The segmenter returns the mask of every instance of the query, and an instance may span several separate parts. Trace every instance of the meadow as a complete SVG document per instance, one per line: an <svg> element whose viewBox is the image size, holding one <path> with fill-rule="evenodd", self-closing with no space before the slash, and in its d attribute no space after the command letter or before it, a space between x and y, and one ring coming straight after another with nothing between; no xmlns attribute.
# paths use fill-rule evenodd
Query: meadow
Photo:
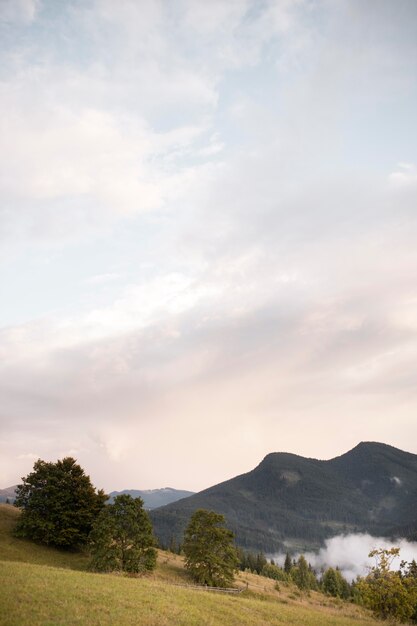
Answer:
<svg viewBox="0 0 417 626"><path fill-rule="evenodd" d="M192 589L181 585L193 584L183 566L182 557L168 552L158 551L158 568L151 574L139 577L111 574L96 574L88 572L88 555L61 551L41 546L13 537L12 531L19 512L10 505L0 505L0 625L5 626L68 626L82 625L95 626L131 626L135 625L154 626L207 625L256 626L260 625L341 626L375 625L379 623L360 607L330 598L318 593L303 595L292 585L281 585L277 591L273 580L248 573L240 573L236 579L236 586L243 589L242 594L228 595Z"/></svg>

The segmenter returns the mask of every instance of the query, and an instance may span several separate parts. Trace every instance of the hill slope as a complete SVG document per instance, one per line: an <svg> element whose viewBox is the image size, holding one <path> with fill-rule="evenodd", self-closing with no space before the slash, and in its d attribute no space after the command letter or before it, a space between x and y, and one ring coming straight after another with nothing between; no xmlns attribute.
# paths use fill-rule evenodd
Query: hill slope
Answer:
<svg viewBox="0 0 417 626"><path fill-rule="evenodd" d="M289 453L271 453L252 471L212 487L190 497L152 512L155 531L164 546L174 538L180 541L189 517L196 508L208 508L224 514L240 545L248 549L272 552L284 549L284 544L302 549L318 546L327 537L344 532L369 532L373 534L388 534L400 527L417 528L415 506L417 491L417 456L380 443L364 442L342 456L326 461L306 458Z"/></svg>
<svg viewBox="0 0 417 626"><path fill-rule="evenodd" d="M157 568L153 574L137 578L106 574L94 574L83 571L87 563L87 557L37 545L13 537L11 533L19 512L9 505L0 505L0 623L9 626L42 626L56 624L63 626L108 626L116 624L120 626L199 626L204 623L213 626L252 626L298 624L306 626L358 626L366 624L377 626L378 622L369 617L369 613L358 607L313 592L309 597L303 596L291 585L278 591L274 589L274 581L247 573L240 574L236 585L249 589L238 595L214 594L179 586L177 584L190 582L184 569L182 558L166 552L159 552Z"/></svg>

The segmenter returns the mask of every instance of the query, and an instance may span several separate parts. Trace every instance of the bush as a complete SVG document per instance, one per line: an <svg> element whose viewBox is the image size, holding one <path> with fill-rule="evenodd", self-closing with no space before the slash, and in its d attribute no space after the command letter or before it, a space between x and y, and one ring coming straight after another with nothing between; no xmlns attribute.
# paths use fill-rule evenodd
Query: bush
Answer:
<svg viewBox="0 0 417 626"><path fill-rule="evenodd" d="M260 575L279 581L288 581L289 577L284 571L283 569L271 563L267 563L263 568Z"/></svg>

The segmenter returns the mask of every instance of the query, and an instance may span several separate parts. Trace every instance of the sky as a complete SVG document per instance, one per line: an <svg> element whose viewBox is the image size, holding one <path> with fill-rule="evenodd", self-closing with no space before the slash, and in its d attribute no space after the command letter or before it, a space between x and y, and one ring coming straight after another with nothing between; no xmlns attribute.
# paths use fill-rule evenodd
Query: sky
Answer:
<svg viewBox="0 0 417 626"><path fill-rule="evenodd" d="M417 3L413 0L51 0L0 0L0 488L18 483L38 458L51 461L70 455L77 459L97 487L112 490L168 487L199 490L252 469L270 452L283 451L324 459L342 454L361 441L380 441L417 454Z"/></svg>

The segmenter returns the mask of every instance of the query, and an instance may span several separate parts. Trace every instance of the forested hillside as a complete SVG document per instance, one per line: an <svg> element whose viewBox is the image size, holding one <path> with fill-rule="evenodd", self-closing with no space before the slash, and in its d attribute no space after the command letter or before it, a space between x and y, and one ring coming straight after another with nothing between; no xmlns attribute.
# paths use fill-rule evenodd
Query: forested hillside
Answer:
<svg viewBox="0 0 417 626"><path fill-rule="evenodd" d="M342 456L329 460L310 459L287 453L271 453L252 471L212 487L190 497L152 512L155 532L164 546L173 541L180 541L188 518L196 508L211 509L225 515L239 545L245 548L274 552L290 545L301 549L317 546L327 537L345 532L368 532L379 535L400 534L412 537L417 527L415 504L417 496L417 456L381 443L363 442Z"/></svg>

